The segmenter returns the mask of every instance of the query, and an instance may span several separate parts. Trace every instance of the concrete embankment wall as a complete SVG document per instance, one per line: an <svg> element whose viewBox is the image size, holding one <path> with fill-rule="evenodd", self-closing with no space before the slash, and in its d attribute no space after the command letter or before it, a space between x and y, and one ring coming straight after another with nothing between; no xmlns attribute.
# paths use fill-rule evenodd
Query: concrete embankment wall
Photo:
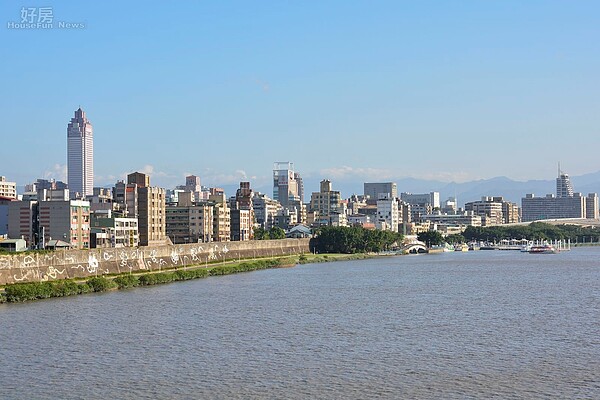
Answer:
<svg viewBox="0 0 600 400"><path fill-rule="evenodd" d="M205 264L228 260L279 256L311 252L310 239L283 239L278 240L200 243L166 246L127 248L106 248L102 249L57 251L43 254L9 255L0 255L0 285L22 282L37 282L73 278L82 278L101 275L139 271L151 271L171 268Z"/></svg>

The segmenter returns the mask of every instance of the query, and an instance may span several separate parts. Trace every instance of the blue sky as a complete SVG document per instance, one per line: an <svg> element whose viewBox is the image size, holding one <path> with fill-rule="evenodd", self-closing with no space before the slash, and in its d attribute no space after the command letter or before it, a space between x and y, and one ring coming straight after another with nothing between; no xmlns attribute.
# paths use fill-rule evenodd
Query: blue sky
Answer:
<svg viewBox="0 0 600 400"><path fill-rule="evenodd" d="M110 184L135 169L150 172L153 183L168 187L183 183L185 174L198 174L205 185L231 185L248 178L256 186L269 186L273 161L292 161L303 176L359 182L410 177L463 181L504 175L516 179L553 179L557 160L571 176L599 170L600 120L600 3L592 1L351 2L347 1L181 2L172 3L51 1L22 3L11 0L0 2L0 72L3 94L0 98L0 174L23 185L43 176L63 179L66 161L66 125L80 104L94 125L96 186ZM20 30L7 28L8 21L20 21L21 7L49 7L53 9L54 20L86 24L84 29Z"/></svg>

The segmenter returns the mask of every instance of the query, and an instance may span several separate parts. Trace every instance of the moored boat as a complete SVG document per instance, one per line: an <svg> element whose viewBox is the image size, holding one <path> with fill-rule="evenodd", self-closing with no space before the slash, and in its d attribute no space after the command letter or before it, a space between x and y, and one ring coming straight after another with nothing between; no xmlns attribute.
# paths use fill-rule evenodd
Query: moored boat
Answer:
<svg viewBox="0 0 600 400"><path fill-rule="evenodd" d="M553 254L558 253L558 250L553 246L549 244L545 244L541 245L535 245L530 247L529 252L531 254Z"/></svg>

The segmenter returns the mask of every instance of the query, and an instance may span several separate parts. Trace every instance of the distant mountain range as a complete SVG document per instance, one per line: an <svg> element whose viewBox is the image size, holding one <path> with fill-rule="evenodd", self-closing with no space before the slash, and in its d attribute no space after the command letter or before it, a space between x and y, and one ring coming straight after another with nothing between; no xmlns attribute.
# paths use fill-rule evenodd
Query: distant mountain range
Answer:
<svg viewBox="0 0 600 400"><path fill-rule="evenodd" d="M427 193L433 191L440 191L440 198L443 202L449 197L456 196L461 206L468 202L478 200L483 196L502 196L506 199L520 205L521 199L528 193L532 193L539 197L548 194L556 194L556 180L539 180L517 181L503 176L460 183L418 179L414 178L405 178L396 181L399 193L403 192L418 193ZM600 171L592 173L570 177L575 191L586 195L591 192L600 193ZM333 182L333 188L342 192L343 199L353 194L362 194L363 190L362 183ZM310 201L310 192L319 189L319 180L312 181L308 180L305 184L306 191L305 196L305 202Z"/></svg>
<svg viewBox="0 0 600 400"><path fill-rule="evenodd" d="M467 202L478 200L483 196L502 196L506 199L520 205L522 197L529 193L533 193L537 196L544 196L548 194L555 194L556 188L556 180L538 180L518 181L502 176L497 177L460 183L408 178L396 180L398 192L425 193L436 191L440 192L440 198L443 202L449 197L456 196L460 206ZM593 192L600 193L600 171L577 176L570 176L575 191L586 195ZM332 180L333 189L341 192L343 198L348 198L351 194L363 194L363 183L355 181L340 181ZM304 201L309 203L311 192L318 191L320 181L325 178L304 178L305 193ZM240 185L221 185L227 196L233 196ZM273 187L269 186L259 186L252 189L272 196ZM23 187L18 187L18 192L22 193Z"/></svg>

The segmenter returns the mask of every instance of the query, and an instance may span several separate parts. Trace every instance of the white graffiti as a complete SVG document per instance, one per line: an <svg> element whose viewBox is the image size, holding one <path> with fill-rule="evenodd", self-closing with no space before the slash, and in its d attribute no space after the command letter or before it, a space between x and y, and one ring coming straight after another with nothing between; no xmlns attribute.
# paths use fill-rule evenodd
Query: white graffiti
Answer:
<svg viewBox="0 0 600 400"><path fill-rule="evenodd" d="M112 254L108 252L103 252L103 258L106 262L107 261L114 257L113 254Z"/></svg>
<svg viewBox="0 0 600 400"><path fill-rule="evenodd" d="M209 248L208 255L208 260L216 260L217 258L217 254L216 256L215 249L213 248Z"/></svg>
<svg viewBox="0 0 600 400"><path fill-rule="evenodd" d="M9 258L1 258L0 261L0 268L5 269L10 269L12 266L11 259Z"/></svg>
<svg viewBox="0 0 600 400"><path fill-rule="evenodd" d="M122 251L119 256L121 260L120 265L122 267L128 266L127 265L127 263L128 257L125 251Z"/></svg>
<svg viewBox="0 0 600 400"><path fill-rule="evenodd" d="M66 269L60 270L57 269L51 266L48 268L47 275L53 279L56 279L59 274L61 275L65 273Z"/></svg>
<svg viewBox="0 0 600 400"><path fill-rule="evenodd" d="M137 249L136 249L132 251L130 257L132 259L138 259L142 257L143 256L142 252Z"/></svg>
<svg viewBox="0 0 600 400"><path fill-rule="evenodd" d="M222 251L225 255L226 254L230 251L229 250L226 245L224 245Z"/></svg>
<svg viewBox="0 0 600 400"><path fill-rule="evenodd" d="M65 256L64 259L66 262L71 263L75 263L75 259L71 256Z"/></svg>
<svg viewBox="0 0 600 400"><path fill-rule="evenodd" d="M158 252L154 249L150 251L149 257L150 259L145 261L146 267L151 270L151 266L154 262L154 264L158 264L159 263L157 257L156 258L157 253Z"/></svg>
<svg viewBox="0 0 600 400"><path fill-rule="evenodd" d="M180 256L179 258L179 253L175 250L174 249L171 253L171 260L173 264L177 264L179 262Z"/></svg>
<svg viewBox="0 0 600 400"><path fill-rule="evenodd" d="M45 261L50 261L56 259L58 259L58 257L54 254L50 255L45 255L45 258L44 256Z"/></svg>
<svg viewBox="0 0 600 400"><path fill-rule="evenodd" d="M190 250L191 257L193 261L199 261L199 254L204 251L203 247L202 246L198 246L197 248L192 247Z"/></svg>
<svg viewBox="0 0 600 400"><path fill-rule="evenodd" d="M23 259L23 265L24 267L28 267L35 263L35 260L30 254Z"/></svg>
<svg viewBox="0 0 600 400"><path fill-rule="evenodd" d="M79 264L76 266L72 266L69 268L74 269L80 269L84 271L85 271L85 267L84 269L83 265Z"/></svg>
<svg viewBox="0 0 600 400"><path fill-rule="evenodd" d="M24 275L22 269L21 272L21 276L19 277L15 274L13 277L15 281L20 282L25 280L29 280L30 277L34 279L31 280L40 280L40 272L36 270L30 269L29 270L28 269Z"/></svg>
<svg viewBox="0 0 600 400"><path fill-rule="evenodd" d="M88 258L88 262L87 271L90 273L95 273L99 270L98 269L99 264L95 254L90 254Z"/></svg>

